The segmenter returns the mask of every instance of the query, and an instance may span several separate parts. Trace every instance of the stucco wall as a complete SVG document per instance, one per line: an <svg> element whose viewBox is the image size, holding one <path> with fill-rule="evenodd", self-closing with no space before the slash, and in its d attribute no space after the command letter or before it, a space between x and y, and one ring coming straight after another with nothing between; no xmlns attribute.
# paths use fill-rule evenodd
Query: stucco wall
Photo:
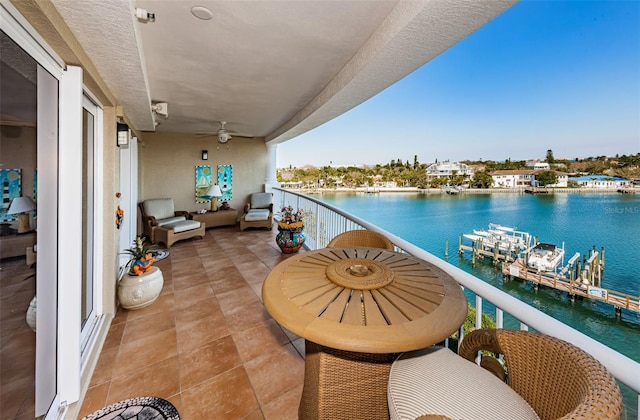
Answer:
<svg viewBox="0 0 640 420"><path fill-rule="evenodd" d="M262 139L234 138L225 145L219 144L213 136L198 136L190 134L166 133L143 133L139 150L139 172L140 178L139 201L149 198L173 197L176 210L194 211L200 208L208 208L209 204L196 204L195 199L195 167L199 165L209 165L214 172L213 179L217 179L216 173L218 165L233 165L233 197L229 204L240 212L250 193L263 191L268 157L265 144ZM208 150L209 159L205 161L201 159L201 150Z"/></svg>

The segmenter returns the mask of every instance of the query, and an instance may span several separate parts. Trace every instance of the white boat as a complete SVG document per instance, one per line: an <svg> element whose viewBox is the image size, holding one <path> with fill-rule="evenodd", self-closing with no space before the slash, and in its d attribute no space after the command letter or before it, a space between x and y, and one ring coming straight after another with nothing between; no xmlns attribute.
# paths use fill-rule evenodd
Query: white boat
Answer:
<svg viewBox="0 0 640 420"><path fill-rule="evenodd" d="M441 190L448 194L457 194L461 192L462 192L463 188L459 186L452 186L447 184L441 187Z"/></svg>
<svg viewBox="0 0 640 420"><path fill-rule="evenodd" d="M531 243L531 236L528 232L518 231L515 228L507 227L501 225L490 223L489 230L473 230L473 234L464 234L463 236L474 242L481 240L486 250L492 250L498 247L500 251L511 251L520 252L530 247Z"/></svg>
<svg viewBox="0 0 640 420"><path fill-rule="evenodd" d="M561 265L564 255L565 250L552 244L540 243L526 251L526 264L528 268L542 272L553 272Z"/></svg>

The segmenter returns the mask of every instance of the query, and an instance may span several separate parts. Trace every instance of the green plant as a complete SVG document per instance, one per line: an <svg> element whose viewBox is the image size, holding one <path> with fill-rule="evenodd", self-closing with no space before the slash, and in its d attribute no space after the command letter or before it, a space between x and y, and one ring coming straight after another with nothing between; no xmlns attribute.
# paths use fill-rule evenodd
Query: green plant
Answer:
<svg viewBox="0 0 640 420"><path fill-rule="evenodd" d="M468 310L467 315L463 324L464 335L466 335L472 330L476 329L475 324L476 313L476 309L468 302ZM495 321L489 316L483 312L481 316L481 328L496 328ZM451 335L450 348L457 349L458 340L459 336L459 331L458 331Z"/></svg>
<svg viewBox="0 0 640 420"><path fill-rule="evenodd" d="M124 253L129 254L130 258L125 265L125 269L128 268L131 275L140 275L147 271L151 270L152 266L155 261L155 257L158 253L157 251L152 249L153 245L145 244L146 238L138 235L134 240L131 248L125 250Z"/></svg>

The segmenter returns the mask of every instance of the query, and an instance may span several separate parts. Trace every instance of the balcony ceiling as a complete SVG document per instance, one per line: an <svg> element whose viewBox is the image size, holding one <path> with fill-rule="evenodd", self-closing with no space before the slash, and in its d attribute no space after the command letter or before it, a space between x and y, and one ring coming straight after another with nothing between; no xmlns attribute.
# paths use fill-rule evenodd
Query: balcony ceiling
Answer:
<svg viewBox="0 0 640 420"><path fill-rule="evenodd" d="M78 0L52 0L55 6L91 59L123 109L129 122L138 131L194 133L213 133L219 128L219 121L226 121L230 131L278 143L293 138L353 108L424 64L514 4L517 0L477 1L442 0L432 1L370 1L354 0L285 1L137 0L82 1ZM156 102L168 102L168 118L153 115L150 105ZM155 22L142 22L135 15L136 6L155 14ZM191 10L196 5L210 10L211 18L207 20L196 19Z"/></svg>

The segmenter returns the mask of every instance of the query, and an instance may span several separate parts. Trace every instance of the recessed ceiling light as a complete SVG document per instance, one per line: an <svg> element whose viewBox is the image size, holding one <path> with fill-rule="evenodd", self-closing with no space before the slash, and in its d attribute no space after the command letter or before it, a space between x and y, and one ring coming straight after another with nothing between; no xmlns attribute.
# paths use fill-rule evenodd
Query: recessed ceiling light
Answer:
<svg viewBox="0 0 640 420"><path fill-rule="evenodd" d="M201 6L195 6L191 8L191 13L196 17L203 20L208 20L212 19L213 15L213 13L208 8Z"/></svg>

